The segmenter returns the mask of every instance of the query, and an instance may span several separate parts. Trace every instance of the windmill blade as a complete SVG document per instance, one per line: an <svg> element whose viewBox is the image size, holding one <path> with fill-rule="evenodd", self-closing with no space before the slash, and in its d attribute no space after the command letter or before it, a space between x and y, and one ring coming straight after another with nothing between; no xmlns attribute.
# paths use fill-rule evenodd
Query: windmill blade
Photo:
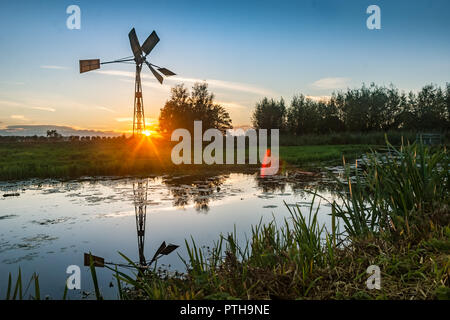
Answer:
<svg viewBox="0 0 450 320"><path fill-rule="evenodd" d="M160 40L155 31L153 31L147 39L146 39L141 48L145 55L148 55L153 49L159 41Z"/></svg>
<svg viewBox="0 0 450 320"><path fill-rule="evenodd" d="M105 265L105 263L104 258L92 255L93 254L84 253L84 266L90 266L90 259L92 256L93 265L96 267L104 267Z"/></svg>
<svg viewBox="0 0 450 320"><path fill-rule="evenodd" d="M100 59L90 59L86 60L80 60L79 63L80 69L80 73L84 73L90 71L95 70L100 68Z"/></svg>
<svg viewBox="0 0 450 320"><path fill-rule="evenodd" d="M142 52L139 43L134 27L129 33L129 39L131 48L134 55L135 59L136 62L140 62L142 58L141 57Z"/></svg>
<svg viewBox="0 0 450 320"><path fill-rule="evenodd" d="M170 244L166 246L160 253L164 255L168 255L169 254L179 247L178 245Z"/></svg>
<svg viewBox="0 0 450 320"><path fill-rule="evenodd" d="M163 78L151 65L151 64L146 61L144 62L146 63L153 74L157 79L160 83L161 85L163 82Z"/></svg>
<svg viewBox="0 0 450 320"><path fill-rule="evenodd" d="M159 254L166 248L166 244L164 240L158 249L155 253L151 261L154 261Z"/></svg>
<svg viewBox="0 0 450 320"><path fill-rule="evenodd" d="M157 259L158 255L161 254L162 251L166 248L166 244L164 240L158 249L155 253L152 259L149 264L150 264Z"/></svg>
<svg viewBox="0 0 450 320"><path fill-rule="evenodd" d="M166 68L158 68L159 73L160 72L166 76L172 76L176 75L175 73L171 71Z"/></svg>

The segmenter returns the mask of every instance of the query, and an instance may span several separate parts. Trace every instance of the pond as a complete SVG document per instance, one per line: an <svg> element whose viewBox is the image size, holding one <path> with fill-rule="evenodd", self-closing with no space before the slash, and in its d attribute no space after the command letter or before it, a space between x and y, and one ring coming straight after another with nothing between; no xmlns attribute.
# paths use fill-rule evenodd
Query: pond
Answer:
<svg viewBox="0 0 450 320"><path fill-rule="evenodd" d="M167 175L142 178L90 178L68 181L46 180L33 180L0 183L0 237L0 298L4 299L9 271L16 278L20 266L25 287L34 272L39 274L41 297L47 295L53 299L62 299L66 277L66 270L69 265L78 265L81 269L81 290L69 290L70 299L93 298L90 272L88 267L83 266L83 254L90 252L110 262L126 263L118 253L122 252L134 261L139 261L139 249L148 261L163 241L181 246L175 252L160 259L158 265L173 271L185 271L185 267L179 256L186 257L185 240L193 237L199 246L211 246L220 236L236 230L239 239L243 240L251 233L251 226L274 219L280 223L290 215L286 205L298 205L308 215L313 190L330 201L337 197L333 192L334 184L322 173L316 174L294 170L276 176L260 177L258 173L225 173L196 176ZM113 299L117 297L116 283L110 270L103 268L97 268L101 290L105 298ZM330 205L322 201L319 210L320 223L330 226ZM33 285L27 294L33 294Z"/></svg>

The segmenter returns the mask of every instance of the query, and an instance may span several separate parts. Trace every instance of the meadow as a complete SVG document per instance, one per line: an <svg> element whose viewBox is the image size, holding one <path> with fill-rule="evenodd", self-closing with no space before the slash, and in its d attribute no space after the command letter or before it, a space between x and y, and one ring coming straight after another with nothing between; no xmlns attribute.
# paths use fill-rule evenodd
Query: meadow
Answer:
<svg viewBox="0 0 450 320"><path fill-rule="evenodd" d="M126 140L66 141L57 141L47 140L35 142L6 142L0 143L0 179L5 180L35 178L58 178L69 179L84 176L113 176L136 175L157 174L179 172L196 172L200 170L246 170L258 166L240 165L182 165L178 166L173 164L170 158L172 143L157 139L138 140L128 139ZM369 145L320 145L280 146L280 157L285 164L309 167L318 167L322 162L331 163L339 163L343 156L350 159L356 158L373 147Z"/></svg>

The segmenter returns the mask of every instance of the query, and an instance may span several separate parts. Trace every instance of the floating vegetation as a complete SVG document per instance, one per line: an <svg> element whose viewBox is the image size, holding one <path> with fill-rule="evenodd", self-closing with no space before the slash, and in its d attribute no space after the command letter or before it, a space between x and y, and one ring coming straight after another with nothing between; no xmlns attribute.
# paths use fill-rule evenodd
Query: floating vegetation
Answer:
<svg viewBox="0 0 450 320"><path fill-rule="evenodd" d="M3 194L3 197L13 197L20 196L20 193L7 193Z"/></svg>
<svg viewBox="0 0 450 320"><path fill-rule="evenodd" d="M51 219L47 219L39 220L40 221L35 220L31 221L32 223L40 225L51 225L65 222L73 218L67 217L62 217L60 218Z"/></svg>
<svg viewBox="0 0 450 320"><path fill-rule="evenodd" d="M4 215L0 216L0 220L11 219L18 216L19 215L11 214L7 214L9 215Z"/></svg>

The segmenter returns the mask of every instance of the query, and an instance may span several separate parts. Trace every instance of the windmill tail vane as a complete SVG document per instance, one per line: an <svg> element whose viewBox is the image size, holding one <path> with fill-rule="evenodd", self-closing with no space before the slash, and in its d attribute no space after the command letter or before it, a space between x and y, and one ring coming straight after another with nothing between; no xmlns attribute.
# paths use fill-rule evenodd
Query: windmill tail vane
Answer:
<svg viewBox="0 0 450 320"><path fill-rule="evenodd" d="M141 46L139 42L134 27L128 35L133 56L123 58L111 61L101 62L100 59L79 60L80 73L84 73L90 71L100 69L101 65L117 63L135 63L136 68L134 104L133 125L133 136L140 136L146 131L145 126L144 106L143 104L142 87L140 74L144 63L146 64L156 79L162 84L163 82L163 74L165 77L176 75L175 73L166 68L158 66L147 61L147 57L159 41L160 40L155 31L150 34Z"/></svg>

